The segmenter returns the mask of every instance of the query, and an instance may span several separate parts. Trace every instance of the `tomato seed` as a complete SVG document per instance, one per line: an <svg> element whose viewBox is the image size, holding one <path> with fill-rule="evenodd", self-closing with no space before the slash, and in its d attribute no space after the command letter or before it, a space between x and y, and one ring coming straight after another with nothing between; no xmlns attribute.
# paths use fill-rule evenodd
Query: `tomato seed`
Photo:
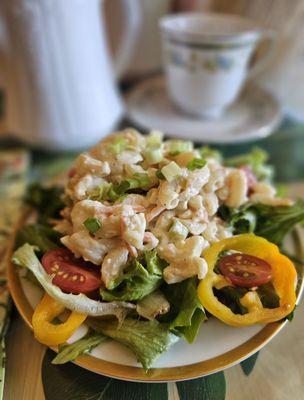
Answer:
<svg viewBox="0 0 304 400"><path fill-rule="evenodd" d="M68 273L66 273L62 276L65 280L68 276Z"/></svg>

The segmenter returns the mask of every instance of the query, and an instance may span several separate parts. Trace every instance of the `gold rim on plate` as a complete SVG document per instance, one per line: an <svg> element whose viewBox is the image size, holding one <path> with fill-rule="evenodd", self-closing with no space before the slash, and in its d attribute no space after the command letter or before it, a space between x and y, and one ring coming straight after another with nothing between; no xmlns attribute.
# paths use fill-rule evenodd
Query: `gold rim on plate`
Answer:
<svg viewBox="0 0 304 400"><path fill-rule="evenodd" d="M241 345L219 356L200 362L183 366L163 368L153 368L146 373L142 368L123 365L103 360L90 355L80 356L74 363L86 369L99 374L127 381L150 382L159 382L178 381L192 379L215 373L239 363L262 348L266 344L283 328L286 322L282 321L269 324L247 341ZM22 287L19 273L11 261L15 239L15 234L10 243L7 255L8 277L8 283L9 289L15 304L20 314L28 326L32 329L31 321L33 313L33 309L25 295ZM293 242L298 252L302 257L304 246L304 239L300 232L300 229L296 229ZM297 304L303 291L303 273L302 269L298 269ZM17 225L17 229L24 221L26 217L24 215L21 220ZM56 348L51 347L55 352Z"/></svg>

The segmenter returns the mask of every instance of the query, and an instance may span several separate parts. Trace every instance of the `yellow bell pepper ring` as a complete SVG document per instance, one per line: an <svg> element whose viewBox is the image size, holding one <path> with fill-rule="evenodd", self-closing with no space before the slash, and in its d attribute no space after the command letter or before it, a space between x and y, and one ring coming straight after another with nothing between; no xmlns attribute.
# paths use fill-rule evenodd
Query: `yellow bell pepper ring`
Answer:
<svg viewBox="0 0 304 400"><path fill-rule="evenodd" d="M61 314L66 308L59 302L51 297L46 293L35 310L32 319L34 334L37 340L45 345L52 346L61 344L67 341L70 337L85 320L87 315L75 312L71 312L68 318L65 322L58 324L52 324L53 319Z"/></svg>
<svg viewBox="0 0 304 400"><path fill-rule="evenodd" d="M297 276L296 270L293 264L285 255L281 254L277 246L263 238L250 234L243 234L222 240L212 245L204 252L204 257L208 265L208 271L206 277L199 283L198 290L199 299L206 310L220 320L229 325L237 327L253 325L259 323L268 323L280 320L288 315L294 309L296 301L296 295L295 291ZM219 254L225 250L233 250L256 257L266 261L271 266L272 272L272 283L280 299L280 303L279 307L270 309L263 307L258 295L255 291L248 291L240 300L241 304L248 308L248 313L243 315L234 313L226 306L218 300L213 291L214 287L224 286L223 282L225 279L222 275L214 273L214 268L217 262Z"/></svg>

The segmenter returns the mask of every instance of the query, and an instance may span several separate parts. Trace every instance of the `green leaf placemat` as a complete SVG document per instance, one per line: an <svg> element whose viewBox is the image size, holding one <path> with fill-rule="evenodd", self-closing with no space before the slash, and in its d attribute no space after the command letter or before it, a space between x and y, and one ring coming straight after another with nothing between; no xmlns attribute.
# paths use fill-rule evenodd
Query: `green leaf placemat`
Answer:
<svg viewBox="0 0 304 400"><path fill-rule="evenodd" d="M225 400L226 386L224 373L222 372L194 380L175 383L139 383L123 381L95 374L70 363L63 365L56 365L50 364L55 355L51 350L47 350L42 365L42 379L46 400L82 400L86 399L95 400L199 400Z"/></svg>

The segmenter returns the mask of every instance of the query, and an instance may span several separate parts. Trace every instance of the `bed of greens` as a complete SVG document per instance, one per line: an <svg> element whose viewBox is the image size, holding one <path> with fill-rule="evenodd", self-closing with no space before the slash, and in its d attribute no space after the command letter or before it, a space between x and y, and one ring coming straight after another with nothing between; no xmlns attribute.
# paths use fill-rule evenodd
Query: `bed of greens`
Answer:
<svg viewBox="0 0 304 400"><path fill-rule="evenodd" d="M304 221L304 202L279 197L273 184L273 170L267 163L267 155L256 147L251 153L225 159L216 151L207 147L195 149L190 142L174 140L164 142L158 131L144 136L130 129L108 138L77 159L64 186L48 186L34 184L29 187L26 202L33 211L29 222L20 228L16 236L13 263L21 268L22 276L40 287L45 293L34 313L32 322L35 336L41 342L50 346L58 346L58 353L52 363L59 364L74 360L109 339L116 340L131 349L145 370L149 370L157 358L179 340L184 338L186 346L193 343L202 324L213 316L230 325L239 327L291 318L295 305L295 289L296 273L292 262L283 251L283 239L295 225ZM87 326L86 335L72 343L68 343L70 337L83 323Z"/></svg>

